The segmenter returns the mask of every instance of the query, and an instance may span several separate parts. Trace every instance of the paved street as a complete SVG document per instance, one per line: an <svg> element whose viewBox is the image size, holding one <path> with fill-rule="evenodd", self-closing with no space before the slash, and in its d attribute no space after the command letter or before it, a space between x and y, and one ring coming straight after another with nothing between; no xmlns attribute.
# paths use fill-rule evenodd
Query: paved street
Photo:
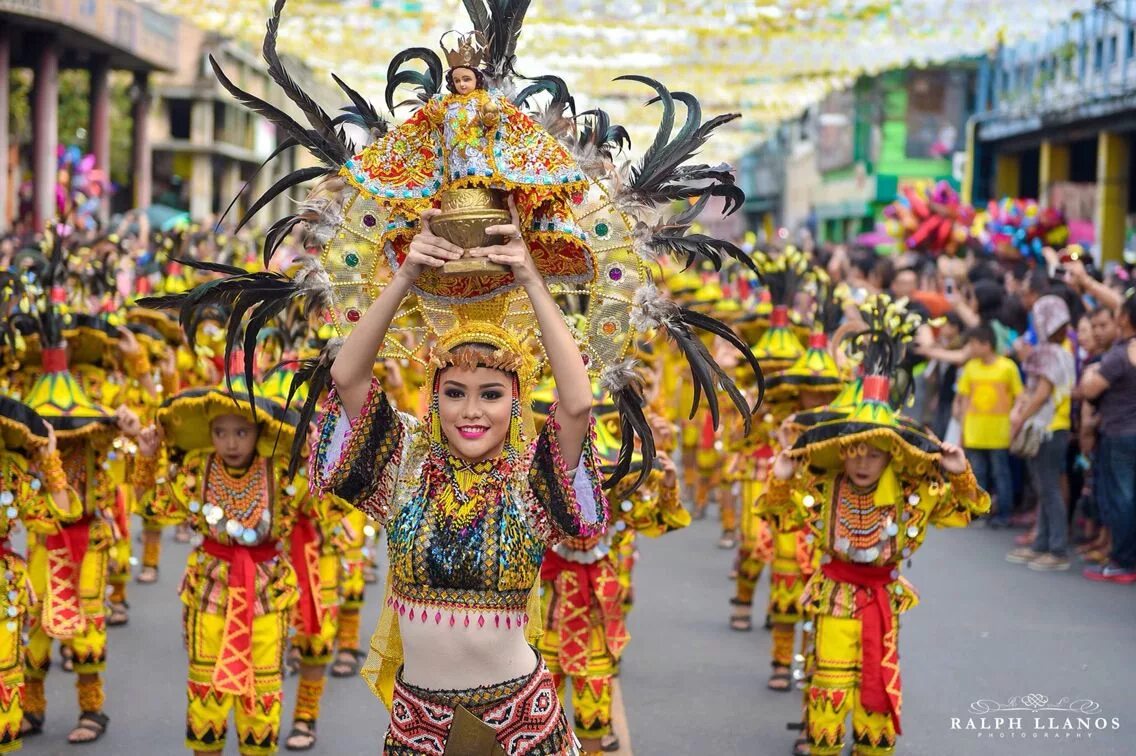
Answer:
<svg viewBox="0 0 1136 756"><path fill-rule="evenodd" d="M1130 734L1136 723L1128 701L1136 654L1136 588L1085 583L1076 573L1042 575L1002 561L1012 536L1004 531L935 531L907 574L921 592L923 603L904 618L901 640L904 687L904 728L900 752L914 756L993 755L1107 756L1133 753ZM758 627L750 634L735 634L726 628L729 554L715 549L716 524L709 519L657 541L643 541L636 605L630 620L633 637L623 667L622 686L634 754L638 756L701 755L784 756L794 737L783 725L796 714L797 696L767 692L768 635ZM109 733L97 746L74 749L63 741L77 714L71 677L56 671L50 677L48 730L25 746L29 754L181 754L185 659L181 649L176 582L185 548L167 539L160 584L130 587L134 618L127 628L112 630L107 710L112 719ZM1059 728L1067 716L1051 712L1003 714L1021 717L1023 731L979 739L977 733L950 729L952 716L966 723L970 705L982 698L1006 705L1011 696L1045 695L1051 704L1062 698L1093 700L1101 709L1092 717L1119 718L1120 730L1033 736L1034 716L1054 717ZM330 680L320 724L319 754L374 754L387 720L384 710L357 679ZM363 626L369 628L376 618L380 586L373 586Z"/></svg>

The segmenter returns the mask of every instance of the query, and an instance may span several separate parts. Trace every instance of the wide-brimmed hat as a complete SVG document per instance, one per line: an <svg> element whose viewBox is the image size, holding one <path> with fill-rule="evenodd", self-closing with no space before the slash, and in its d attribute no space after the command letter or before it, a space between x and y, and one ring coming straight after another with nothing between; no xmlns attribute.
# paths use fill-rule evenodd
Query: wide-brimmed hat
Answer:
<svg viewBox="0 0 1136 756"><path fill-rule="evenodd" d="M844 384L840 370L828 349L828 338L823 332L817 332L810 335L808 349L789 367L768 377L766 383L765 401L772 404L795 401L803 390L835 395L840 392Z"/></svg>
<svg viewBox="0 0 1136 756"><path fill-rule="evenodd" d="M24 452L40 448L49 442L49 430L46 422L28 405L8 397L0 396L0 449Z"/></svg>
<svg viewBox="0 0 1136 756"><path fill-rule="evenodd" d="M286 409L281 402L269 398L254 390L251 397L242 377L233 376L231 387L224 382L220 386L188 389L166 400L158 410L157 419L164 428L166 443L182 451L189 451L212 448L211 422L219 417L229 415L245 417L259 426L260 432L257 443L257 453L266 457L288 453L292 446L300 419L298 412Z"/></svg>
<svg viewBox="0 0 1136 756"><path fill-rule="evenodd" d="M109 443L118 433L115 417L109 410L89 397L69 370L65 348L53 347L42 351L43 371L32 386L25 399L28 405L55 429L57 438L61 441L80 439L90 440L97 443Z"/></svg>
<svg viewBox="0 0 1136 756"><path fill-rule="evenodd" d="M796 458L807 460L810 467L825 470L840 470L848 453L853 455L860 446L868 444L890 453L896 466L909 471L929 470L941 457L940 441L913 423L900 421L900 416L890 404L890 380L884 375L867 375L862 380L862 395L860 401L845 412L836 411L832 417L822 419L804 430L789 453Z"/></svg>

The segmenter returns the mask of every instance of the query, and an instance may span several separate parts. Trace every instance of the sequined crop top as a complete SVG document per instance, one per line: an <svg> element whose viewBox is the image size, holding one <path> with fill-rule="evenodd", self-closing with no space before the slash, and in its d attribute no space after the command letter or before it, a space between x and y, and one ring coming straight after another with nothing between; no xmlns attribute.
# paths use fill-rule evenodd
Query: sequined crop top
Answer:
<svg viewBox="0 0 1136 756"><path fill-rule="evenodd" d="M392 408L375 381L361 414L351 423L333 393L322 421L311 473L314 486L348 501L387 528L392 608L408 621L473 625L521 623L546 547L567 537L587 537L603 531L608 519L607 503L599 485L600 477L589 437L574 475L565 468L556 437L555 410L533 444L514 460L505 456L470 466L432 448L427 427Z"/></svg>

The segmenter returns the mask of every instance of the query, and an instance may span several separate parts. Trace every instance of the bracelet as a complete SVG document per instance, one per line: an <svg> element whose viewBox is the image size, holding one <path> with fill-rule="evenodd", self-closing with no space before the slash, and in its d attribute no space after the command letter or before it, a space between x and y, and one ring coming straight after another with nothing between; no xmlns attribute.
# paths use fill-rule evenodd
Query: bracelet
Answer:
<svg viewBox="0 0 1136 756"><path fill-rule="evenodd" d="M140 377L145 375L150 372L151 366L150 361L144 350L140 349L136 352L124 355L125 366L128 373L133 377Z"/></svg>
<svg viewBox="0 0 1136 756"><path fill-rule="evenodd" d="M37 464L41 475L45 480L47 489L51 494L67 490L68 485L59 454L56 451L42 457Z"/></svg>
<svg viewBox="0 0 1136 756"><path fill-rule="evenodd" d="M157 457L145 457L140 454L135 457L134 466L131 483L136 488L145 491L152 490L156 484L156 466Z"/></svg>

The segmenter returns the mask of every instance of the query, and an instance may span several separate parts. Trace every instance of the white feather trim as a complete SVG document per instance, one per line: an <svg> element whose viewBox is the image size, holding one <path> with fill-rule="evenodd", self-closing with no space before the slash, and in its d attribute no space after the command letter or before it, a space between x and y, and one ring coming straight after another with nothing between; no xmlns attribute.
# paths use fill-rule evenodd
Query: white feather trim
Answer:
<svg viewBox="0 0 1136 756"><path fill-rule="evenodd" d="M606 368L599 377L600 386L609 393L615 393L632 384L642 384L642 379L638 372L639 362L633 358L631 358Z"/></svg>
<svg viewBox="0 0 1136 756"><path fill-rule="evenodd" d="M633 299L633 304L629 319L632 326L641 332L645 332L671 323L678 316L678 306L667 298L654 284L649 283L641 286L636 290Z"/></svg>

